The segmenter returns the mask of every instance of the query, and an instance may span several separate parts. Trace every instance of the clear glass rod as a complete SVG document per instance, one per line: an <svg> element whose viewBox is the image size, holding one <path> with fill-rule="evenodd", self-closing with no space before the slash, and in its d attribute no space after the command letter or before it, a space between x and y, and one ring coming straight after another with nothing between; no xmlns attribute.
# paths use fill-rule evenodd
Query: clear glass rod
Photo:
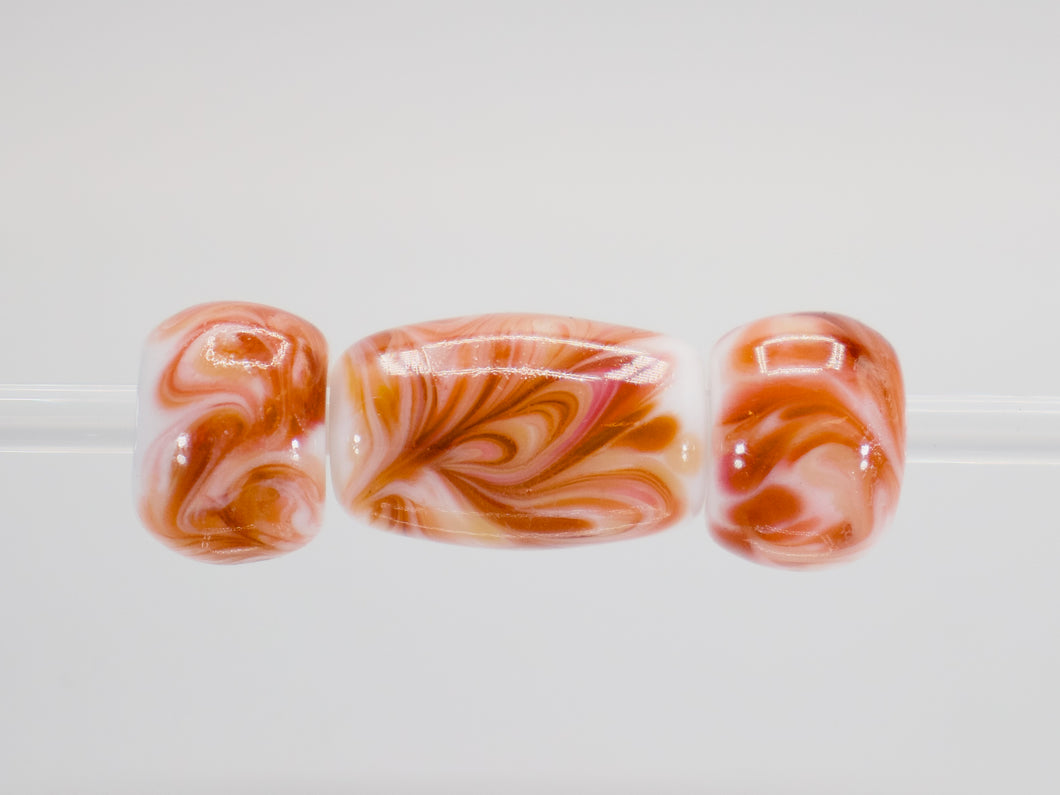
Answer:
<svg viewBox="0 0 1060 795"><path fill-rule="evenodd" d="M913 396L907 400L908 436L908 459L910 463L1060 465L1060 397L980 396ZM136 387L95 385L0 385L0 453L129 453L133 448L136 421Z"/></svg>

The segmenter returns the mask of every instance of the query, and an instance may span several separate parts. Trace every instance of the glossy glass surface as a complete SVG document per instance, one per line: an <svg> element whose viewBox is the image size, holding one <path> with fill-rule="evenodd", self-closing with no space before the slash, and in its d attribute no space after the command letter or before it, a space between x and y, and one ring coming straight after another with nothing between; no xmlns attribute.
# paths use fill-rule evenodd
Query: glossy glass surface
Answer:
<svg viewBox="0 0 1060 795"><path fill-rule="evenodd" d="M300 547L315 535L320 523L325 492L325 416L327 349L323 335L307 321L277 309L248 303L216 303L192 307L157 327L145 344L141 372L134 482L139 513L146 526L167 545L183 553L209 562L230 563L271 557Z"/></svg>
<svg viewBox="0 0 1060 795"><path fill-rule="evenodd" d="M358 518L403 533L471 544L556 546L633 536L665 528L696 508L701 498L705 393L697 353L681 343L644 331L571 318L511 314L455 319L393 329L362 340L345 352L333 371L330 434L333 481L340 502Z"/></svg>
<svg viewBox="0 0 1060 795"><path fill-rule="evenodd" d="M856 320L831 314L792 314L763 319L730 333L717 344L712 360L712 451L708 508L711 532L725 546L756 561L787 566L815 565L849 557L865 547L891 517L897 504L904 462L905 426L904 393L897 355L881 335Z"/></svg>

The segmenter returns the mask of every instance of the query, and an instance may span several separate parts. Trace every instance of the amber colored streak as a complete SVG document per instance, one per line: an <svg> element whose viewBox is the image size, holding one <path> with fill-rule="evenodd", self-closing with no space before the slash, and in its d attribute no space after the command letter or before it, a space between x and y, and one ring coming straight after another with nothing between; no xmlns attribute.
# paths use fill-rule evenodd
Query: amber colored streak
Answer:
<svg viewBox="0 0 1060 795"><path fill-rule="evenodd" d="M666 362L664 377L636 383L614 376L631 371L637 341L647 332L570 320L547 334L527 334L521 317L488 317L397 329L362 341L347 354L347 376L355 411L362 413L373 443L390 451L367 476L351 480L343 496L356 510L395 529L453 540L477 542L502 539L525 544L549 545L661 529L684 512L685 492L678 478L662 463L660 454L673 444L680 431L679 419L659 412L659 398L672 379L672 363ZM388 373L381 357L424 349L436 343L477 337L481 341L444 347L429 372ZM569 344L569 340L598 342L599 348Z"/></svg>
<svg viewBox="0 0 1060 795"><path fill-rule="evenodd" d="M824 368L814 374L761 376L754 351L763 339L754 326L733 345L730 386L717 424L723 429L715 448L723 456L716 475L725 504L715 510L714 532L722 542L743 554L789 565L821 562L861 548L896 504L903 469L905 429L902 384L896 356L881 337L855 321L835 316L816 316L813 332L834 337L845 349L844 366L837 371ZM791 346L792 358L777 363L794 368L805 364L806 344ZM736 467L732 451L739 442L746 450ZM866 468L861 467L863 443L870 445Z"/></svg>
<svg viewBox="0 0 1060 795"><path fill-rule="evenodd" d="M303 545L315 531L324 494L323 464L306 443L312 433L319 433L324 421L326 378L326 344L318 329L296 317L267 307L225 304L195 308L162 327L153 343L175 351L165 365L155 393L157 409L174 418L174 426L151 445L145 464L154 468L153 488L142 496L141 511L147 523L166 543L196 557L216 562L238 562L280 554ZM208 358L202 343L221 324L244 324L248 330L216 340ZM173 441L178 437L184 442L180 449L186 464L177 460ZM298 461L292 457L293 441L300 441Z"/></svg>

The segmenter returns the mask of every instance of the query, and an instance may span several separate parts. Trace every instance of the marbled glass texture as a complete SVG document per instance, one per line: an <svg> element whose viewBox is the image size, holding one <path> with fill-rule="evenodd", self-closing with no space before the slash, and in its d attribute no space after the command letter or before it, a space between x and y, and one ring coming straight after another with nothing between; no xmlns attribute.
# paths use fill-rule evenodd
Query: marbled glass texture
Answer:
<svg viewBox="0 0 1060 795"><path fill-rule="evenodd" d="M725 546L756 561L785 566L821 564L853 555L863 549L892 516L897 504L904 461L905 424L903 384L896 353L881 335L856 320L833 314L794 314L767 318L733 331L717 343L712 359L712 451L708 495L709 522L714 537Z"/></svg>
<svg viewBox="0 0 1060 795"><path fill-rule="evenodd" d="M347 349L333 370L330 435L333 483L340 502L358 518L399 532L461 543L509 546L558 546L641 535L666 527L698 508L703 488L702 454L706 415L702 370L695 350L650 332L576 319L536 315L507 314L456 319L403 327L371 336Z"/></svg>
<svg viewBox="0 0 1060 795"><path fill-rule="evenodd" d="M316 534L321 520L325 489L325 415L327 352L324 336L308 322L278 309L248 303L214 303L193 307L165 321L149 336L142 359L134 484L139 513L146 526L167 545L185 554L210 562L229 563L272 557L301 547Z"/></svg>

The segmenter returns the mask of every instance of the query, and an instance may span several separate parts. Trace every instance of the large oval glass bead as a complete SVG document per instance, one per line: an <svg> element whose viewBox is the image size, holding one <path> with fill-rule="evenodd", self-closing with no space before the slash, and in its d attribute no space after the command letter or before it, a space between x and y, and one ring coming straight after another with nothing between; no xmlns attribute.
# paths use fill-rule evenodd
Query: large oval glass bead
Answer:
<svg viewBox="0 0 1060 795"><path fill-rule="evenodd" d="M578 319L528 314L501 314L431 322L378 333L349 347L333 369L329 429L333 484L340 502L359 519L402 533L467 544L557 546L643 535L667 527L698 508L703 491L702 464L706 415L702 371L696 351L672 339L644 331Z"/></svg>
<svg viewBox="0 0 1060 795"><path fill-rule="evenodd" d="M271 557L299 548L313 537L319 528L325 494L325 424L327 349L322 333L303 319L274 308L248 303L210 303L190 308L159 325L145 343L141 369L134 483L139 514L149 530L167 545L187 555L210 562L231 563Z"/></svg>
<svg viewBox="0 0 1060 795"><path fill-rule="evenodd" d="M769 317L731 332L716 344L711 364L712 447L708 495L709 524L714 537L725 547L759 562L785 566L817 565L849 557L863 549L889 520L896 509L904 464L905 424L904 392L897 354L881 335L858 321L840 315L807 313Z"/></svg>

